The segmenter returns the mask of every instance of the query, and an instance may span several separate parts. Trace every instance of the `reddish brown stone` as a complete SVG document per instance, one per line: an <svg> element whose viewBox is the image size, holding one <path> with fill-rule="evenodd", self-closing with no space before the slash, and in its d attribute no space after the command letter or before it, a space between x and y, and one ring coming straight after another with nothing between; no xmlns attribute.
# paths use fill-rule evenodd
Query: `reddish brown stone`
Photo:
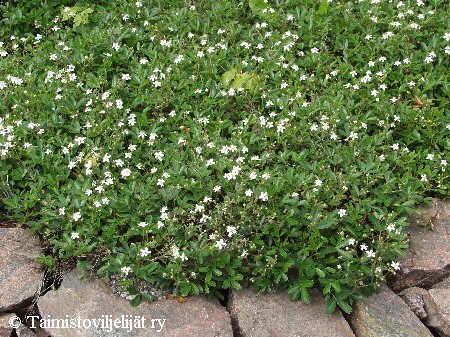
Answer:
<svg viewBox="0 0 450 337"><path fill-rule="evenodd" d="M421 213L411 216L411 225L409 229L410 237L410 245L406 255L399 260L402 268L392 283L392 288L395 292L399 292L404 289L412 287L419 287L427 289L431 287L438 282L450 275L450 201L442 201L434 198L429 205L422 205L418 208ZM433 230L428 229L422 225L433 225Z"/></svg>
<svg viewBox="0 0 450 337"><path fill-rule="evenodd" d="M428 294L427 290L417 287L411 287L413 288L408 288L399 293L401 297L414 313L419 319L424 320L428 318L428 314L425 308L425 301L424 297L427 298Z"/></svg>
<svg viewBox="0 0 450 337"><path fill-rule="evenodd" d="M13 330L13 329L10 324L10 320L15 317L15 314L0 314L0 336L2 336L9 337L11 334Z"/></svg>
<svg viewBox="0 0 450 337"><path fill-rule="evenodd" d="M35 260L41 254L39 239L34 235L24 229L16 228L0 228L0 312L11 311L18 309L31 301L40 288L44 275L43 267Z"/></svg>
<svg viewBox="0 0 450 337"><path fill-rule="evenodd" d="M369 297L360 302L355 303L352 313L349 317L349 321L352 328L357 337L378 337L385 336L408 337L434 337L431 333L414 314L403 300L384 284L382 284L380 292Z"/></svg>
<svg viewBox="0 0 450 337"><path fill-rule="evenodd" d="M95 279L84 281L79 280L79 272L75 270L65 276L60 288L56 291L49 292L38 301L39 310L43 318L63 319L86 320L97 320L103 325L104 329L86 321L85 326L91 325L89 328L68 328L54 328L42 326L54 337L86 337L114 335L118 337L123 336L138 337L163 336L170 337L213 336L232 337L233 335L230 318L226 310L217 301L209 300L202 296L187 297L185 303L180 303L175 300L160 300L150 303L144 302L135 308L131 307L130 302L120 297L115 296L105 282ZM135 319L133 329L122 328L121 317ZM109 331L109 318L113 320L119 319L118 326ZM137 323L141 321L145 318L144 324L139 329Z"/></svg>
<svg viewBox="0 0 450 337"><path fill-rule="evenodd" d="M21 326L16 329L16 335L19 337L37 337L37 336L30 328L25 325L22 324Z"/></svg>
<svg viewBox="0 0 450 337"><path fill-rule="evenodd" d="M244 289L237 291L233 290L228 305L235 329L235 334L240 337L310 337L314 336L341 337L350 337L355 336L339 310L332 315L326 315L326 304L323 296L318 290L314 289L310 292L311 296L311 304L307 304L301 301L291 302L286 291L277 291L273 293L257 293L249 289Z"/></svg>
<svg viewBox="0 0 450 337"><path fill-rule="evenodd" d="M429 320L434 322L428 326L431 326L438 332L441 337L450 337L450 289L442 289L431 289L428 291L431 304L426 303L426 308L432 306L433 312L429 314ZM425 321L426 325L428 323Z"/></svg>
<svg viewBox="0 0 450 337"><path fill-rule="evenodd" d="M431 288L436 289L450 289L450 277L447 277L447 278L440 282L432 286L434 287Z"/></svg>
<svg viewBox="0 0 450 337"><path fill-rule="evenodd" d="M405 302L406 302L414 313L423 321L425 325L437 332L443 337L450 337L450 288L445 288L445 283L443 282L436 287L427 291L427 290L415 287L403 290L400 294Z"/></svg>

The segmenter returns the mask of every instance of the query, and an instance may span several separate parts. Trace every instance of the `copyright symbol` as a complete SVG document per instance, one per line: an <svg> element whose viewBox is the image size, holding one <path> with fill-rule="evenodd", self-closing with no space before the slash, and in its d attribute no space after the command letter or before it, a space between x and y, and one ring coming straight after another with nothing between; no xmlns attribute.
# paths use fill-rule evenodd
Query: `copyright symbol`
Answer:
<svg viewBox="0 0 450 337"><path fill-rule="evenodd" d="M14 316L9 319L9 324L12 328L16 328L20 327L21 323L21 321L19 317L15 316Z"/></svg>

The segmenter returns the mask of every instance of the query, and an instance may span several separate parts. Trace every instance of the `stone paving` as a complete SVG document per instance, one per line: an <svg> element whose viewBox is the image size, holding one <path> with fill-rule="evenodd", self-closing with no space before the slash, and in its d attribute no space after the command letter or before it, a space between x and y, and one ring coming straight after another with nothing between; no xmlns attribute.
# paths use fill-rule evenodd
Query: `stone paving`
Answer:
<svg viewBox="0 0 450 337"><path fill-rule="evenodd" d="M388 336L405 337L450 337L450 202L435 199L429 206L421 207L422 213L411 218L410 237L410 249L400 262L402 267L401 272L386 284L382 284L380 292L355 304L351 315L344 315L338 309L332 316L325 313L325 302L319 290L313 289L311 293L311 304L290 301L286 291L277 291L273 293L256 293L248 289L231 290L226 308L216 300L200 296L189 297L180 302L174 298L142 303L136 308L131 307L129 301L113 294L111 288L105 281L97 279L79 280L80 272L76 269L67 274L58 290L52 290L39 297L45 271L34 259L40 254L39 240L24 229L18 228L0 228L0 337L62 337L66 336L95 337L148 336L255 337L351 337L384 337ZM432 220L433 231L418 225ZM17 324L16 329L10 326L17 323L17 315L24 324ZM27 321L24 316L34 316Z"/></svg>

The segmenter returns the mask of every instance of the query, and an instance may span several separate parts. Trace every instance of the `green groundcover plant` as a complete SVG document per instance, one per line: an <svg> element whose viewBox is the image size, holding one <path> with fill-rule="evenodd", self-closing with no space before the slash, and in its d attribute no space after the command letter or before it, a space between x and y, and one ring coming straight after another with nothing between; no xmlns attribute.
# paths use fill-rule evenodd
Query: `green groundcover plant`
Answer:
<svg viewBox="0 0 450 337"><path fill-rule="evenodd" d="M131 290L130 276L167 286L174 285L176 295L218 294L220 290L248 286L261 290L288 289L291 298L309 302L308 289L317 285L324 293L330 314L338 307L350 313L352 302L374 291L383 279L401 268L397 260L407 246L407 218L417 205L433 196L447 197L449 193L448 159L450 147L450 19L450 5L445 0L356 0L348 1L284 0L203 0L27 1L3 1L0 6L0 207L5 215L19 220L50 242L52 250L39 259L50 267L67 260L79 259L86 268L96 266L99 274L120 273ZM151 296L134 291L133 305Z"/></svg>

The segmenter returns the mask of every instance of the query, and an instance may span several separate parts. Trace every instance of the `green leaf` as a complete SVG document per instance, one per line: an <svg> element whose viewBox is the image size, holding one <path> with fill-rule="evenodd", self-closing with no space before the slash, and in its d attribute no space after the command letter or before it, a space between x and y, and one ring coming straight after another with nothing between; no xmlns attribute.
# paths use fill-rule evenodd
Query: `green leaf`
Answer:
<svg viewBox="0 0 450 337"><path fill-rule="evenodd" d="M131 303L132 307L136 307L140 304L142 299L142 295L140 294L137 295L132 299Z"/></svg>
<svg viewBox="0 0 450 337"><path fill-rule="evenodd" d="M247 89L251 92L254 92L259 81L258 82L258 77L256 74L252 73L243 73L239 74L236 74L233 82L230 86L234 89L241 88Z"/></svg>
<svg viewBox="0 0 450 337"><path fill-rule="evenodd" d="M311 301L310 296L306 288L302 287L301 290L301 298L303 302L304 300L304 302L309 304Z"/></svg>
<svg viewBox="0 0 450 337"><path fill-rule="evenodd" d="M181 287L180 285L181 290L181 293L183 297L188 296L192 288L192 283L188 282L182 282Z"/></svg>
<svg viewBox="0 0 450 337"><path fill-rule="evenodd" d="M332 286L337 293L341 292L341 288L338 281L335 281L331 283Z"/></svg>
<svg viewBox="0 0 450 337"><path fill-rule="evenodd" d="M234 289L239 290L243 287L239 284L239 283L235 281L231 281L231 283Z"/></svg>
<svg viewBox="0 0 450 337"><path fill-rule="evenodd" d="M132 287L128 287L127 290L131 295L138 295L140 293L136 288Z"/></svg>
<svg viewBox="0 0 450 337"><path fill-rule="evenodd" d="M338 223L338 220L336 219L331 219L329 220L321 221L317 226L318 229L326 229Z"/></svg>
<svg viewBox="0 0 450 337"><path fill-rule="evenodd" d="M414 130L412 130L411 134L418 140L420 141L421 140L421 136L419 132L420 131Z"/></svg>
<svg viewBox="0 0 450 337"><path fill-rule="evenodd" d="M288 289L288 294L291 300L294 301L298 300L298 299L300 296L300 285L296 285L291 287Z"/></svg>
<svg viewBox="0 0 450 337"><path fill-rule="evenodd" d="M318 14L322 15L326 13L329 7L329 2L327 1L325 1L321 3L318 10Z"/></svg>
<svg viewBox="0 0 450 337"><path fill-rule="evenodd" d="M229 279L228 279L224 280L224 281L222 285L223 290L224 289L228 289L229 288L231 283Z"/></svg>
<svg viewBox="0 0 450 337"><path fill-rule="evenodd" d="M272 12L271 10L271 6L267 4L264 0L249 0L249 6L252 12L263 19L268 21L273 24L278 23L281 19L281 18L276 12Z"/></svg>
<svg viewBox="0 0 450 337"><path fill-rule="evenodd" d="M304 281L300 284L302 284L302 287L309 288L310 288L314 285L314 281L312 280L308 280Z"/></svg>
<svg viewBox="0 0 450 337"><path fill-rule="evenodd" d="M224 73L221 77L221 83L224 87L228 87L230 85L231 81L233 81L237 72L238 71L234 68L233 68L228 71Z"/></svg>
<svg viewBox="0 0 450 337"><path fill-rule="evenodd" d="M325 275L325 272L318 268L315 268L316 272L319 277L325 277L326 273Z"/></svg>
<svg viewBox="0 0 450 337"><path fill-rule="evenodd" d="M327 302L326 313L331 315L332 314L335 312L336 306L336 300L334 298L330 298Z"/></svg>
<svg viewBox="0 0 450 337"><path fill-rule="evenodd" d="M352 312L352 308L349 304L342 300L338 300L337 303L339 306L345 313L350 314Z"/></svg>
<svg viewBox="0 0 450 337"><path fill-rule="evenodd" d="M238 73L236 69L232 68L221 76L221 85L227 88L230 87L234 89L243 88L248 90L253 93L259 84L259 77L254 73Z"/></svg>

